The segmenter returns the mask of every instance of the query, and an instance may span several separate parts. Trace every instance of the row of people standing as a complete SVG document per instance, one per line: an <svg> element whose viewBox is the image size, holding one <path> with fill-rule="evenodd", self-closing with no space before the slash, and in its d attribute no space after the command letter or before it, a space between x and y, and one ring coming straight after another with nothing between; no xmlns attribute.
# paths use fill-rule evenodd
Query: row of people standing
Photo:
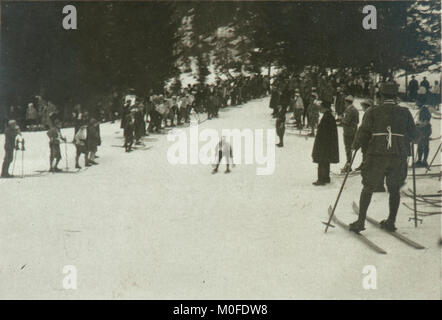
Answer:
<svg viewBox="0 0 442 320"><path fill-rule="evenodd" d="M441 84L436 79L431 87L430 83L424 75L423 80L419 83L415 76L413 74L412 78L408 84L409 98L411 101L415 101L417 105L429 105L438 108L441 102Z"/></svg>
<svg viewBox="0 0 442 320"><path fill-rule="evenodd" d="M206 113L209 120L219 116L219 109L225 107L245 103L251 99L263 97L268 93L268 83L267 78L258 75L251 77L244 77L240 76L231 80L219 81L215 84L211 85L207 84L200 84L191 86L178 90L164 90L163 94L154 94L152 90L147 98L136 97L134 89L127 95L121 111L121 128L124 129L125 145L126 152L131 152L133 144L142 144L141 139L144 136L154 132L160 133L162 128L171 127L190 122L190 116L192 109L198 118L200 113Z"/></svg>

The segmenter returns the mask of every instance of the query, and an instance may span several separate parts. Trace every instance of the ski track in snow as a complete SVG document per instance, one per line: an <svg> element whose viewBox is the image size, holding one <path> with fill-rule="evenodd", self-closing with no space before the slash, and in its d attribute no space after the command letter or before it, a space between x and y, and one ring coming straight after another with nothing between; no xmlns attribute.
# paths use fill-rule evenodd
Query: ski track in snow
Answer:
<svg viewBox="0 0 442 320"><path fill-rule="evenodd" d="M417 228L407 219L413 213L401 205L398 216L399 231L425 246L426 250L414 250L367 223L365 235L389 253L385 255L376 254L340 227L330 228L326 235L321 221L328 220L327 207L335 201L342 178L332 176L332 183L324 187L313 187L317 169L310 159L314 139L285 134L285 148L276 148L276 170L272 176L256 176L256 165L239 165L227 176L222 165L217 175L211 175L211 165L170 165L165 156L170 145L165 134L149 136L144 143L152 149L125 153L123 148L110 147L122 144L122 131L117 124L101 124L102 144L98 151L100 164L78 174L48 174L30 179L0 179L2 208L0 216L0 297L4 299L62 299L87 298L110 299L426 299L440 299L440 249L437 244L440 234L440 216L424 217L424 223ZM269 98L252 100L240 108L229 108L220 111L220 117L203 123L199 128L274 128L274 121L270 121ZM25 174L48 168L48 140L45 132L26 133ZM358 201L361 188L360 175L349 178L336 212L337 216L347 223L355 220L351 205L352 201ZM388 214L387 194L374 194L368 214L379 220ZM75 265L78 273L78 290L64 290L62 286L64 265ZM362 285L364 275L362 271L367 264L377 267L377 290L365 290ZM418 193L433 193L441 188L438 179L418 179L417 183ZM339 129L341 163L330 168L336 173L343 166L345 157L341 126ZM75 147L67 144L69 167L73 169ZM433 120L433 136L440 132L440 121ZM62 129L68 140L72 140L73 129ZM21 173L21 159L17 158L15 174ZM435 151L439 141L431 141L431 152ZM358 166L362 158L359 153L354 164ZM63 144L61 167L65 167ZM412 187L411 177L406 187Z"/></svg>

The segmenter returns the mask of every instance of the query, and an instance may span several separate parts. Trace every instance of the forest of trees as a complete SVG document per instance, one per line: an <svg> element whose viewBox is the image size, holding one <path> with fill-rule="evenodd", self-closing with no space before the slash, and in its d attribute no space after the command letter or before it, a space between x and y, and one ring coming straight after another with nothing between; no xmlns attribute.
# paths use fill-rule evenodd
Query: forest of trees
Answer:
<svg viewBox="0 0 442 320"><path fill-rule="evenodd" d="M308 66L323 68L352 68L385 74L398 70L405 70L410 73L420 72L440 62L440 2L374 2L377 12L377 30L366 30L362 27L363 9L367 2L105 2L77 2L78 30L63 30L62 25L62 8L68 3L58 2L3 2L1 7L0 106L3 110L10 104L25 104L31 96L40 95L58 105L73 103L92 104L97 97L134 88L138 94L147 95L150 90L161 91L166 81L196 65L199 80L204 82L211 64L217 72L225 75L232 71L258 72L270 66L296 71Z"/></svg>

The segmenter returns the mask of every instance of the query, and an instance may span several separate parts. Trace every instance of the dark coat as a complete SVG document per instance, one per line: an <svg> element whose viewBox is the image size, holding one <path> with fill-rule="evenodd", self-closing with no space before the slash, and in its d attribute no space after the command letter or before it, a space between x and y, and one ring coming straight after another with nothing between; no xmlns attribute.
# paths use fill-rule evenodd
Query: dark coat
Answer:
<svg viewBox="0 0 442 320"><path fill-rule="evenodd" d="M363 150L367 150L367 154L372 155L392 155L406 157L410 150L409 146L410 140L414 140L419 136L412 116L408 108L398 106L394 100L385 100L383 104L369 109L364 115L362 123L358 131L357 137L354 141L353 146L354 149L362 148ZM388 127L391 127L392 136L391 147L388 146L387 135ZM403 136L396 136L398 134Z"/></svg>
<svg viewBox="0 0 442 320"><path fill-rule="evenodd" d="M273 90L271 96L269 107L272 109L276 110L279 104L280 98L280 94L278 90Z"/></svg>
<svg viewBox="0 0 442 320"><path fill-rule="evenodd" d="M342 118L343 132L344 136L354 136L356 133L358 127L359 121L359 113L357 109L355 108L353 104L346 108L343 119Z"/></svg>
<svg viewBox="0 0 442 320"><path fill-rule="evenodd" d="M5 143L4 148L6 152L13 152L13 151L15 147L15 140L19 132L18 128L13 128L9 126L5 129Z"/></svg>
<svg viewBox="0 0 442 320"><path fill-rule="evenodd" d="M326 111L322 117L320 122L318 126L317 133L314 143L312 155L313 161L315 163L325 162L332 163L339 163L339 157L338 134L336 122L331 112L332 111Z"/></svg>
<svg viewBox="0 0 442 320"><path fill-rule="evenodd" d="M92 123L88 125L87 130L87 142L88 150L92 152L96 152L97 150L97 146L101 144L100 133L100 131L97 123Z"/></svg>

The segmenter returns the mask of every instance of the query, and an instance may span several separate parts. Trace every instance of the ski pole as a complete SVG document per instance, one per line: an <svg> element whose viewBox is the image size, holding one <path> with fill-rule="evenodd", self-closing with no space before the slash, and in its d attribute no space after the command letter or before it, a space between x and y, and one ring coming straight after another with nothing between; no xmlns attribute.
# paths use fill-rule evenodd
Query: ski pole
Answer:
<svg viewBox="0 0 442 320"><path fill-rule="evenodd" d="M347 170L346 174L342 183L337 197L335 202L331 213L329 219L327 223L323 222L326 226L325 230L325 234L327 231L329 226L333 226L332 227L334 226L330 223L334 215L335 210L339 201L341 195L347 179L349 175L350 171L351 170ZM357 150L355 150L351 160L349 168L351 168L357 153Z"/></svg>
<svg viewBox="0 0 442 320"><path fill-rule="evenodd" d="M65 140L65 156L66 166L66 170L68 170L68 163L67 148L67 144Z"/></svg>
<svg viewBox="0 0 442 320"><path fill-rule="evenodd" d="M21 172L21 178L24 178L24 151L23 146L21 150L22 154L22 158L21 161L22 159Z"/></svg>
<svg viewBox="0 0 442 320"><path fill-rule="evenodd" d="M442 144L442 143L440 143L436 152L435 153L433 158L432 159L425 172L425 174L429 171L433 163L441 148Z"/></svg>
<svg viewBox="0 0 442 320"><path fill-rule="evenodd" d="M413 220L414 220L415 227L417 227L418 220L419 221L422 223L422 219L418 218L417 215L417 210L416 191L416 185L415 166L414 146L414 143L412 143L412 165L413 185L413 203L414 217L410 217L408 221Z"/></svg>
<svg viewBox="0 0 442 320"><path fill-rule="evenodd" d="M14 151L13 162L12 175L14 175L15 167L16 160L17 156L18 147L18 143L16 140L16 143Z"/></svg>

